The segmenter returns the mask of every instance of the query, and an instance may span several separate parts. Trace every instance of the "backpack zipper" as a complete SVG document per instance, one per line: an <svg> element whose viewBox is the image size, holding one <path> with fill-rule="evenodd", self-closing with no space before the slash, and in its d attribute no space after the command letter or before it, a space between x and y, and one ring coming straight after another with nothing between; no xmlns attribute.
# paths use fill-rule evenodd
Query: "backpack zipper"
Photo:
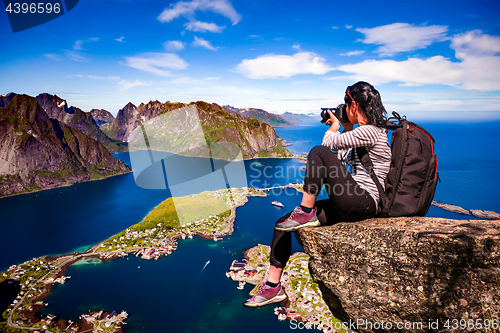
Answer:
<svg viewBox="0 0 500 333"><path fill-rule="evenodd" d="M428 133L425 133L427 132L417 127L413 126L409 126L409 130L412 131L415 129L417 129L424 133L429 139L431 144L431 151L434 156L434 146L433 141Z"/></svg>

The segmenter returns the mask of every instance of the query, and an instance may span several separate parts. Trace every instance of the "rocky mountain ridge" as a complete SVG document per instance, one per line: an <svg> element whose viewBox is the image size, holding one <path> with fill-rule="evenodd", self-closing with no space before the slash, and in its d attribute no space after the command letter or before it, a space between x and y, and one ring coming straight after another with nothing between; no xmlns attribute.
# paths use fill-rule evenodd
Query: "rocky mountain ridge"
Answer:
<svg viewBox="0 0 500 333"><path fill-rule="evenodd" d="M312 122L316 122L320 120L320 113L318 112L317 114L313 113L303 114L294 113L286 111L285 113L281 114L281 116L287 118L285 119L290 119L290 121L296 122L307 123Z"/></svg>
<svg viewBox="0 0 500 333"><path fill-rule="evenodd" d="M3 162L0 168L0 196L29 192L108 176L129 171L128 167L111 156L107 150L114 151L124 147L120 143L129 139L135 129L134 142L144 140L143 131L147 129L147 144L154 144L155 150L168 151L183 155L219 158L228 160L259 157L289 157L293 155L286 149L272 127L253 118L247 118L236 112L224 108L214 103L194 102L188 104L153 101L137 106L129 103L119 111L115 119L107 110L95 109L91 112L84 112L77 107L69 106L65 100L50 94L40 94L35 98L25 95L9 94L0 95L0 158ZM103 122L100 128L96 125L98 120ZM150 147L138 147L142 149Z"/></svg>
<svg viewBox="0 0 500 333"><path fill-rule="evenodd" d="M55 119L51 119L39 104L35 98L25 95L15 95L5 107L0 107L0 161L0 196L6 196L14 194L46 189L78 182L102 178L131 171L128 167L119 160L115 159L99 142L91 138L77 129Z"/></svg>
<svg viewBox="0 0 500 333"><path fill-rule="evenodd" d="M282 127L295 126L302 122L301 120L297 119L291 120L287 118L280 115L271 113L261 109L255 108L239 108L233 107L229 105L225 105L224 108L238 113L246 117L252 117L271 126L276 127Z"/></svg>
<svg viewBox="0 0 500 333"><path fill-rule="evenodd" d="M140 126L147 126L148 141L155 142L155 150L168 151L191 156L206 156L207 144L216 143L217 149L226 150L228 156L234 153L235 146L239 146L244 158L263 157L288 157L293 155L283 147L281 141L272 127L253 118L247 118L240 114L222 107L215 103L210 104L200 101L187 104L181 103L151 101L146 104L142 103L138 106L129 103L119 111L113 123L100 127L107 135L116 140L129 141L129 146L134 146L133 141L142 140L143 130L147 129ZM194 131L198 126L197 121L202 128L197 130L203 133L204 139L199 138L195 139L196 135ZM205 145L200 141L206 141ZM195 109L195 113L190 112Z"/></svg>
<svg viewBox="0 0 500 333"><path fill-rule="evenodd" d="M261 109L255 108L239 108L228 105L224 105L223 107L228 110L230 110L243 115L246 117L252 117L271 126L276 127L282 127L295 126L306 123L313 122L319 120L319 116L312 113L306 114L300 114L289 112L288 111L282 114L275 114Z"/></svg>
<svg viewBox="0 0 500 333"><path fill-rule="evenodd" d="M68 106L67 101L55 95L44 93L38 95L36 98L38 102L50 118L55 119L63 123L80 131L104 145L109 151L113 152L126 150L126 145L119 141L110 139L107 135L103 133L95 121L91 112L85 112L78 108L73 106Z"/></svg>

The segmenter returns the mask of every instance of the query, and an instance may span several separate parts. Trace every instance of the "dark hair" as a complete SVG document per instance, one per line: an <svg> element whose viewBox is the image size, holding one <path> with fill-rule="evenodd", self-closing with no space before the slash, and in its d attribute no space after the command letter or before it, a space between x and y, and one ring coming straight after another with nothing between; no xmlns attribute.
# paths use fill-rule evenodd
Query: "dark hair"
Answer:
<svg viewBox="0 0 500 333"><path fill-rule="evenodd" d="M351 86L347 87L344 99L345 103L350 105L353 100L362 108L369 120L369 123L378 127L383 127L386 125L387 117L387 113L383 105L379 92L370 84L364 81L360 81Z"/></svg>

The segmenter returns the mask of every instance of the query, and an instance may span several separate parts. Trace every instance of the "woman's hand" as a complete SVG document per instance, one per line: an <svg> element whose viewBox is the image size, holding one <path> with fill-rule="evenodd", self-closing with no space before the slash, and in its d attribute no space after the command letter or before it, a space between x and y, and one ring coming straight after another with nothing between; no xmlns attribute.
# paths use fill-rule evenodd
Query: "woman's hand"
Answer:
<svg viewBox="0 0 500 333"><path fill-rule="evenodd" d="M325 124L330 126L330 128L329 130L337 132L340 128L340 123L336 116L329 110L327 110L328 113L330 117L325 123Z"/></svg>
<svg viewBox="0 0 500 333"><path fill-rule="evenodd" d="M329 118L325 123L326 125L330 125L330 127L329 131L333 131L335 132L339 131L340 127L341 123L344 129L343 132L347 132L352 130L353 128L353 124L349 122L344 122L340 123L340 122L336 116L329 110L327 110L330 116L330 120Z"/></svg>

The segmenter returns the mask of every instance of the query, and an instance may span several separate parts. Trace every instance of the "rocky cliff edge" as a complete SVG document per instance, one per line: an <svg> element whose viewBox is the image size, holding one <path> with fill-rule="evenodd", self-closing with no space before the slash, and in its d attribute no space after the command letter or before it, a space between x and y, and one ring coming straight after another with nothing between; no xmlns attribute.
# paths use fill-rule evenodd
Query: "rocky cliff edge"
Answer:
<svg viewBox="0 0 500 333"><path fill-rule="evenodd" d="M334 315L344 322L369 321L378 324L378 328L363 326L355 328L359 332L409 332L418 331L415 327L408 329L388 329L388 323L423 323L423 331L470 332L469 327L461 331L460 321L477 323L500 318L500 220L487 221L479 220L457 220L423 217L402 217L371 219L356 223L340 223L332 226L315 228L305 228L296 232L297 239L310 257L309 266L312 277L319 284L326 302ZM428 329L427 324L439 322L439 329ZM485 332L484 328L476 331Z"/></svg>

